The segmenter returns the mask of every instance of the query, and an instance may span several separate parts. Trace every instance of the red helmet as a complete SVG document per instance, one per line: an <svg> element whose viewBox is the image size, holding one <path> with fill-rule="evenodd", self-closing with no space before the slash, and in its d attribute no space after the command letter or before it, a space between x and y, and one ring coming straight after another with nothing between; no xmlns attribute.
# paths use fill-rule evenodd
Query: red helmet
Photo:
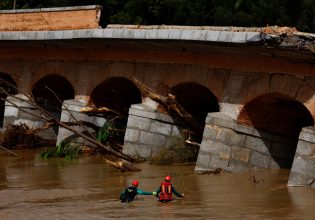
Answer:
<svg viewBox="0 0 315 220"><path fill-rule="evenodd" d="M134 180L132 183L132 187L133 186L137 187L139 183L139 181L138 180Z"/></svg>
<svg viewBox="0 0 315 220"><path fill-rule="evenodd" d="M167 175L165 178L165 181L170 182L171 180L171 176Z"/></svg>

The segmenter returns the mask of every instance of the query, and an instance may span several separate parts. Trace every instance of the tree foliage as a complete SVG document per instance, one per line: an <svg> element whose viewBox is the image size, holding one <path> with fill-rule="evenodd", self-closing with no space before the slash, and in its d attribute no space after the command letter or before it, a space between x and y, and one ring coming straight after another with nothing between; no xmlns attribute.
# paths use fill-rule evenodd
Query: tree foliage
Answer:
<svg viewBox="0 0 315 220"><path fill-rule="evenodd" d="M16 8L29 8L54 7L88 5L94 4L103 6L102 19L101 21L103 26L110 23L128 24L157 25L163 24L168 25L196 25L200 26L204 25L211 26L239 26L256 27L269 25L290 26L296 26L300 31L315 32L315 0L220 0L121 0L16 0ZM0 0L0 9L12 9L14 0Z"/></svg>

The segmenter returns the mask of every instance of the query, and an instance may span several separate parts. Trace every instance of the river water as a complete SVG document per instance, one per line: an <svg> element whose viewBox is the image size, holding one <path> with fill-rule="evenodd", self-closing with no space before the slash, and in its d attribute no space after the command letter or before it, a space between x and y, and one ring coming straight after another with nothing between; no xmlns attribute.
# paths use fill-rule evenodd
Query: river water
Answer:
<svg viewBox="0 0 315 220"><path fill-rule="evenodd" d="M315 190L307 187L287 187L287 182L290 170L255 170L243 173L225 173L217 175L198 175L193 173L194 165L176 166L158 166L145 163L136 165L141 168L142 172L124 173L120 172L110 167L103 162L102 156L87 156L74 161L68 161L61 159L55 159L41 160L38 151L27 150L15 151L20 156L14 157L1 150L0 155L0 219L10 220L23 219L74 219L78 220L93 219L208 219L315 219ZM152 191L156 189L167 173L172 176L173 186L181 193L185 193L185 197L166 204L159 203L154 196L139 196L138 200L127 204L121 204L118 199L120 193L132 180L136 179L140 180L139 188L146 191Z"/></svg>

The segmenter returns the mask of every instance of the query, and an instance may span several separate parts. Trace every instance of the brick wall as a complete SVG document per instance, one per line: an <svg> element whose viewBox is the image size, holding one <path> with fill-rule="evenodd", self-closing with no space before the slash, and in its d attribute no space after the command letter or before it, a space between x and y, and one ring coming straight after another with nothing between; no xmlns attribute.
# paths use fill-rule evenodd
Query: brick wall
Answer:
<svg viewBox="0 0 315 220"><path fill-rule="evenodd" d="M99 28L100 7L98 6L87 7L76 7L54 8L41 9L19 10L0 11L0 31L40 31L63 30L88 29Z"/></svg>

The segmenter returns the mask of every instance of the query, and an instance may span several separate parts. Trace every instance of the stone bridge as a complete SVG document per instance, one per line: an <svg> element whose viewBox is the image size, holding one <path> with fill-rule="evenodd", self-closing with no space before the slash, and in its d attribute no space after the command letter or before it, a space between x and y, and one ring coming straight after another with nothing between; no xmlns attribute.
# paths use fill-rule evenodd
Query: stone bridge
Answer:
<svg viewBox="0 0 315 220"><path fill-rule="evenodd" d="M178 102L204 126L203 136L200 140L201 145L195 171L200 172L221 168L230 171L241 171L252 167L265 168L292 168L288 183L289 186L310 185L314 186L315 172L315 131L314 127L315 105L315 77L314 34L302 33L290 28L267 27L262 28L207 27L107 25L106 29L98 26L101 8L97 6L76 7L24 10L0 11L0 77L16 86L18 90L8 88L4 83L0 84L7 92L20 98L27 99L19 91L32 94L37 102L63 121L71 120L65 111L66 106L78 118L102 126L106 119L98 116L89 116L79 112L82 107L93 105L124 109L129 115L124 138L124 152L131 155L148 158L163 148L170 146L176 137L181 137L181 131L185 126L176 122L172 117L160 111L158 105L140 92L131 79L135 77L153 90L163 95L170 92L175 95ZM2 125L24 123L32 127L40 127L44 122L15 108L12 103L1 101L0 113ZM61 128L56 128L42 134L43 137L58 142L72 134ZM10 102L27 109L32 107L20 100L10 96ZM52 93L46 90L48 86L63 102L63 107ZM1 97L6 99L6 93L1 92Z"/></svg>

